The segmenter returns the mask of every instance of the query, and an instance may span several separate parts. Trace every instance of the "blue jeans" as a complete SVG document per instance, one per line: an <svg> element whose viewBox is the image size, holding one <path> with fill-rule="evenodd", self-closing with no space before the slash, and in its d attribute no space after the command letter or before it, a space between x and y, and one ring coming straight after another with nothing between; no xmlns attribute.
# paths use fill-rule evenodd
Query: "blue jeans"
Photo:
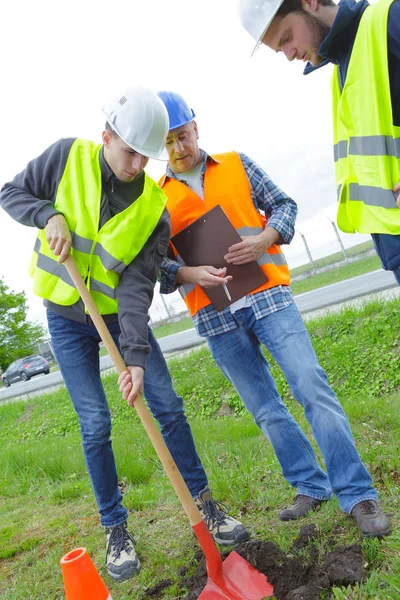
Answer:
<svg viewBox="0 0 400 600"><path fill-rule="evenodd" d="M331 498L332 491L336 493L343 511L350 513L353 507L362 500L378 498L370 476L362 463L355 446L349 424L336 396L328 383L326 374L319 364L308 334L296 305L292 303L289 307L257 320L250 306L242 309L233 314L237 329L207 338L212 355L222 371L235 387L246 407L271 443L280 464L284 477L300 493L322 500ZM283 371L293 395L303 408L325 462L327 474L320 467L310 443L297 423L286 408L278 392L267 362L261 351L260 343L264 344Z"/></svg>
<svg viewBox="0 0 400 600"><path fill-rule="evenodd" d="M397 282L400 286L400 267L398 266L400 254L400 235L384 234L379 234L373 233L371 235L375 250L382 264L383 269L392 271Z"/></svg>
<svg viewBox="0 0 400 600"><path fill-rule="evenodd" d="M111 419L107 401L100 376L99 361L99 336L94 326L75 322L47 309L47 317L54 353L68 391L79 419L85 460L94 491L99 510L102 525L107 526L119 525L127 519L127 511L122 504L122 496L118 487L118 480L111 440ZM197 497L199 492L207 485L207 478L196 450L190 427L184 412L182 399L175 393L165 359L155 338L149 328L149 341L152 348L147 360L144 382L144 395L153 414L159 423L162 435L193 497ZM120 327L117 321L107 326L115 342L119 346Z"/></svg>
<svg viewBox="0 0 400 600"><path fill-rule="evenodd" d="M396 269L395 269L392 271L395 278L398 284L400 285L400 267Z"/></svg>

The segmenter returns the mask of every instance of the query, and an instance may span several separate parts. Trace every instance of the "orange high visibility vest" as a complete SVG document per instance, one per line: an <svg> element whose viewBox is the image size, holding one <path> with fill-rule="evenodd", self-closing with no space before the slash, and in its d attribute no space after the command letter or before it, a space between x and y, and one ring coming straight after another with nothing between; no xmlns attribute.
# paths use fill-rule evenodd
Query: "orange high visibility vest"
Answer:
<svg viewBox="0 0 400 600"><path fill-rule="evenodd" d="M166 206L171 218L172 237L200 217L206 212L218 205L222 207L231 223L242 237L249 235L257 235L263 231L268 220L257 211L253 203L251 193L251 186L239 155L235 152L212 156L217 162L208 162L204 178L204 201L186 185L173 178L164 177L159 182L168 199ZM274 244L257 261L268 278L268 281L251 292L253 294L278 285L290 285L290 276L288 266L280 245ZM204 291L199 285L185 284L180 287L181 294L192 316L211 303ZM171 243L172 249L177 260L184 263Z"/></svg>

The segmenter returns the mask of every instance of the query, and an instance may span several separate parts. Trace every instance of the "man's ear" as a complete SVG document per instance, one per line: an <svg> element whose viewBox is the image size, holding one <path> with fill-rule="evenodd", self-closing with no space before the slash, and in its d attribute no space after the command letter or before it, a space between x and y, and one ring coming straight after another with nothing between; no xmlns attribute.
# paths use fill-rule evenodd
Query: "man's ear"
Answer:
<svg viewBox="0 0 400 600"><path fill-rule="evenodd" d="M113 135L111 131L109 130L104 130L102 133L102 139L104 146L108 147L110 145Z"/></svg>
<svg viewBox="0 0 400 600"><path fill-rule="evenodd" d="M313 14L317 12L318 12L319 7L318 0L301 0L302 2L302 7L305 12Z"/></svg>
<svg viewBox="0 0 400 600"><path fill-rule="evenodd" d="M198 129L196 121L192 121L192 126L194 130L196 135L196 139L199 139L199 136Z"/></svg>

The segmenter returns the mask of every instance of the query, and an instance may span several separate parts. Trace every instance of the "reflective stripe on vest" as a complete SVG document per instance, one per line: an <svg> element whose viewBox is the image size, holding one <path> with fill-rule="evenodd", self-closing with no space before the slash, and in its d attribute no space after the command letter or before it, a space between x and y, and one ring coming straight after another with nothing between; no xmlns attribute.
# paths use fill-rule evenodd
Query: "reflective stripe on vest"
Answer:
<svg viewBox="0 0 400 600"><path fill-rule="evenodd" d="M361 201L366 205L387 208L395 208L397 207L395 195L391 190L383 190L385 189L369 186L363 186L353 183L349 183L349 201ZM341 185L338 189L338 198L341 194Z"/></svg>
<svg viewBox="0 0 400 600"><path fill-rule="evenodd" d="M400 138L394 138L390 136L376 135L377 136L351 137L349 143L346 141L342 141L334 145L334 161L336 162L342 158L346 158L348 154L355 156L374 156L385 155L400 158Z"/></svg>
<svg viewBox="0 0 400 600"><path fill-rule="evenodd" d="M369 6L363 13L356 37L343 90L340 89L338 67L335 67L332 86L334 129L334 155L338 197L338 225L344 231L348 232L400 234L400 214L393 189L400 180L400 128L393 125L393 117L388 66L387 31L388 12L393 0L379 0L376 4Z"/></svg>
<svg viewBox="0 0 400 600"><path fill-rule="evenodd" d="M154 230L165 208L166 197L153 180L146 175L143 192L129 207L106 222L102 228L98 230L102 189L99 155L101 147L83 140L76 140L72 146L63 175L57 191L55 208L66 217L72 236L71 252L77 264L79 270L93 296L96 304L102 314L116 313L118 309L116 295L120 275L140 251ZM58 259L50 249L46 239L45 230L40 230L35 245L30 271L34 279L34 293L55 303L68 306L76 302L80 298L64 266L58 263Z"/></svg>
<svg viewBox="0 0 400 600"><path fill-rule="evenodd" d="M242 237L249 235L257 235L263 231L267 222L264 216L256 210L252 200L250 183L238 153L232 152L212 157L218 162L208 162L204 178L204 201L183 183L172 178L163 178L160 183L168 197L167 206L171 217L172 237L206 212L216 206L220 204L231 223ZM286 260L279 245L272 245L260 258L258 262L269 280L250 294L279 285L290 285L290 277ZM204 307L210 305L210 301L200 286L188 283L180 286L180 292L186 303L192 316ZM176 260L185 264L172 245L171 245Z"/></svg>

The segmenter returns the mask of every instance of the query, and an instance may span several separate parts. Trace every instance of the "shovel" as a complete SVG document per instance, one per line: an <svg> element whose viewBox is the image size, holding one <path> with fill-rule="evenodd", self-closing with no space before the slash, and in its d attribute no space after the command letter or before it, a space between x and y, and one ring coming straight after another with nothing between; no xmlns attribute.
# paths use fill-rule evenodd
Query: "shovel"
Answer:
<svg viewBox="0 0 400 600"><path fill-rule="evenodd" d="M202 600L259 600L273 596L273 588L268 582L265 576L254 568L244 559L233 550L223 562L212 537L156 425L140 394L135 399L134 406L180 501L190 521L191 525L205 556L208 576L207 584L198 598ZM79 272L71 255L65 260L64 264L88 311L107 350L119 374L127 370L126 366L98 309Z"/></svg>

